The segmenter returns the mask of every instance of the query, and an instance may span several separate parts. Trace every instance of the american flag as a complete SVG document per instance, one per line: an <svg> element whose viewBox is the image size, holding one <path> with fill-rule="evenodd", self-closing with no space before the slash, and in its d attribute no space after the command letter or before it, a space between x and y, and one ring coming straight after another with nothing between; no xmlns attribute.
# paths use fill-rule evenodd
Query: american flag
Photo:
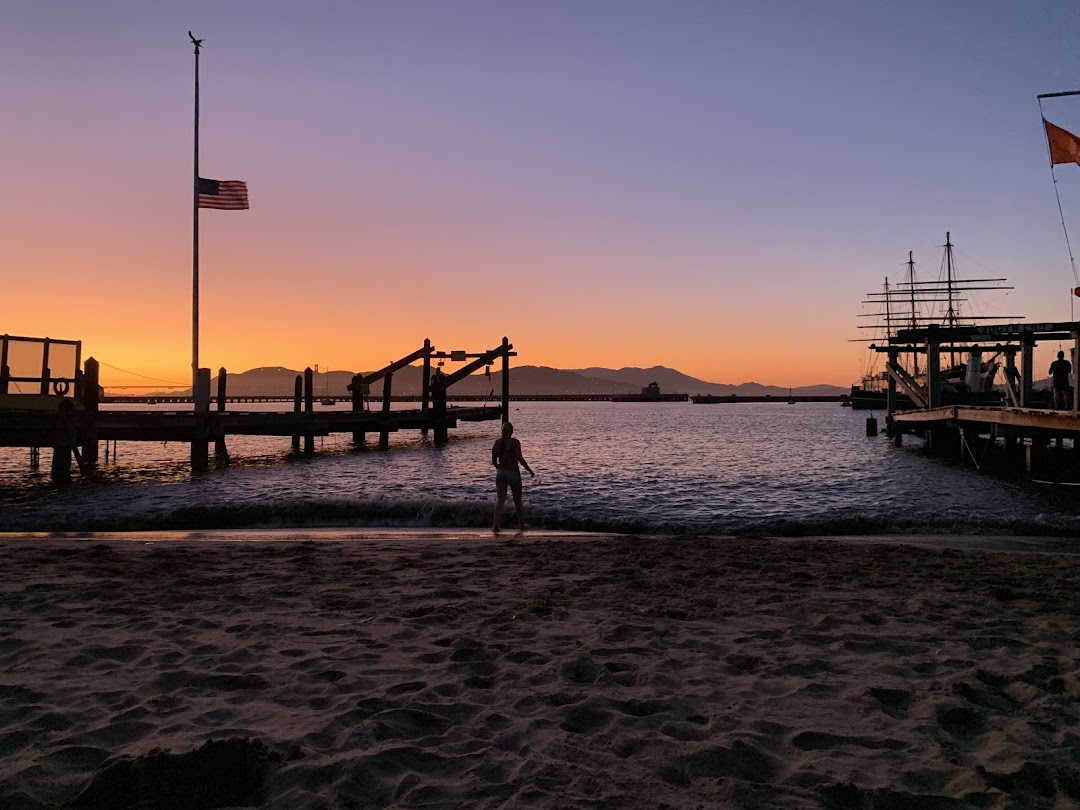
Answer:
<svg viewBox="0 0 1080 810"><path fill-rule="evenodd" d="M213 180L199 177L198 193L198 208L206 208L228 210L245 210L249 208L247 187L245 182L232 180L224 181Z"/></svg>

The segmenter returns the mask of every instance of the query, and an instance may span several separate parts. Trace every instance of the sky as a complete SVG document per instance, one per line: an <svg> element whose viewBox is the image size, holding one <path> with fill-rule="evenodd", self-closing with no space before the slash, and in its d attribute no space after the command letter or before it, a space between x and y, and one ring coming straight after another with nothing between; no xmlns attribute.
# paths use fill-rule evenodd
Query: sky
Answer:
<svg viewBox="0 0 1080 810"><path fill-rule="evenodd" d="M0 9L0 84L7 193L0 202L3 252L0 333L82 340L84 353L101 360L106 385L191 380L194 54L187 31L205 40L200 60L200 174L248 182L251 210L200 212L200 365L238 372L264 365L370 370L415 350L428 337L440 349L485 350L508 337L519 354L514 363L570 368L666 365L710 382L849 385L864 371L864 295L902 277L910 249L921 279L938 277L946 231L951 233L960 277L1006 276L1015 289L984 308L1043 322L1072 318L1074 280L1050 172L1036 95L1080 88L1080 5L1071 0L911 2L804 0L638 2L634 0L206 2L8 0ZM1080 165L1056 167L1064 221L1080 249ZM1080 134L1079 96L1044 100L1045 117Z"/></svg>

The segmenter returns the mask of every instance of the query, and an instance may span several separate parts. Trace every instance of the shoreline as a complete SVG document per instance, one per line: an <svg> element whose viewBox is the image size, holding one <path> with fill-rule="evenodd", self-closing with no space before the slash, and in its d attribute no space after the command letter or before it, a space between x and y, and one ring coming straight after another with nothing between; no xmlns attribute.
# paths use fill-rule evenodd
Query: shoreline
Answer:
<svg viewBox="0 0 1080 810"><path fill-rule="evenodd" d="M379 531L287 530L253 541L249 531L0 538L0 806L102 807L141 801L169 808L167 796L201 791L219 806L302 807L513 806L843 808L882 806L1052 807L1080 801L1080 558L1074 553L1015 553L992 537L995 550L930 547L899 538L672 538L535 532L510 542L476 530Z"/></svg>
<svg viewBox="0 0 1080 810"><path fill-rule="evenodd" d="M1054 554L1080 554L1080 539L1055 535L1028 535L939 533L885 534L862 533L806 536L754 535L675 535L659 533L640 534L549 529L529 529L521 536L511 529L505 529L497 539L490 530L465 527L457 528L318 527L304 528L253 527L247 528L110 531L28 531L0 532L0 543L24 540L60 540L84 542L203 543L276 543L303 542L382 543L405 542L409 543L488 542L495 544L527 544L531 542L572 541L601 541L619 538L646 538L675 543L705 539L719 541L763 540L775 542L830 542L860 544L910 546L929 549Z"/></svg>

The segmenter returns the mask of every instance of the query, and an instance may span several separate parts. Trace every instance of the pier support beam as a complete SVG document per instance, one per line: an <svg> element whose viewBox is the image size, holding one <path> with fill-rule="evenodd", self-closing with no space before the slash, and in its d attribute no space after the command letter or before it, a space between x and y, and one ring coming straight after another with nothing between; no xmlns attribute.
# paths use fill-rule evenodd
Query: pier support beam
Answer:
<svg viewBox="0 0 1080 810"><path fill-rule="evenodd" d="M193 390L194 410L194 422L191 443L191 466L193 472L204 472L208 469L209 461L208 434L208 424L210 397L210 370L205 368L199 368L195 374Z"/></svg>
<svg viewBox="0 0 1080 810"><path fill-rule="evenodd" d="M49 338L45 338L43 342L42 368L41 375L40 394L49 394L49 388L51 373L49 366L49 356L50 342Z"/></svg>
<svg viewBox="0 0 1080 810"><path fill-rule="evenodd" d="M448 441L447 416L446 411L447 407L445 377L439 374L432 386L432 402L434 417L434 441L436 446L444 446Z"/></svg>
<svg viewBox="0 0 1080 810"><path fill-rule="evenodd" d="M353 376L351 384L348 387L351 393L352 401L352 412L357 415L364 410L365 398L367 391L367 384L363 382L363 376L358 374ZM364 431L360 431L354 430L352 434L353 442L356 447L364 447L366 442L366 435Z"/></svg>
<svg viewBox="0 0 1080 810"><path fill-rule="evenodd" d="M1033 396L1033 356L1034 342L1026 339L1022 343L1022 366L1021 370L1022 378L1020 395L1021 407L1029 408L1034 407Z"/></svg>
<svg viewBox="0 0 1080 810"><path fill-rule="evenodd" d="M886 418L886 431L887 435L892 436L895 429L893 417L896 409L896 380L893 374L889 373L887 377ZM891 350L888 354L888 368L891 369L898 366L898 352Z"/></svg>
<svg viewBox="0 0 1080 810"><path fill-rule="evenodd" d="M389 448L389 427L391 408L392 386L392 380L393 376L392 372L387 372L384 378L383 396L381 414L379 440L379 451L387 451Z"/></svg>
<svg viewBox="0 0 1080 810"><path fill-rule="evenodd" d="M8 393L10 373L10 369L8 365L8 341L6 335L0 342L0 394L4 394Z"/></svg>
<svg viewBox="0 0 1080 810"><path fill-rule="evenodd" d="M1026 437L1023 439L1025 454L1025 466L1026 472L1030 475L1042 469L1045 463L1047 454L1047 446L1044 438L1037 435L1033 437Z"/></svg>
<svg viewBox="0 0 1080 810"><path fill-rule="evenodd" d="M429 410L429 402L431 394L431 354L430 356L431 344L430 339L425 339L424 344L424 349L422 385L421 410L425 417ZM421 428L421 437L426 438L428 434L428 427Z"/></svg>
<svg viewBox="0 0 1080 810"><path fill-rule="evenodd" d="M927 356L927 408L937 408L941 403L940 341L936 333L936 327L929 327L926 346Z"/></svg>
<svg viewBox="0 0 1080 810"><path fill-rule="evenodd" d="M100 396L99 381L99 362L91 356L85 363L85 370L82 375L81 396L86 421L82 451L83 464L88 472L97 467L98 457L98 443L97 422Z"/></svg>
<svg viewBox="0 0 1080 810"><path fill-rule="evenodd" d="M57 416L52 439L53 453L51 467L51 477L53 482L58 485L64 485L70 483L71 477L71 462L76 443L76 434L72 419L74 404L71 399L64 398L60 400L57 411Z"/></svg>
<svg viewBox="0 0 1080 810"><path fill-rule="evenodd" d="M314 435L313 426L314 412L313 371L310 367L306 367L304 373L304 408L306 419L306 423L304 437L304 454L308 456L314 455Z"/></svg>
<svg viewBox="0 0 1080 810"><path fill-rule="evenodd" d="M215 458L224 465L228 465L229 459L222 422L219 420L215 427L214 433L215 451ZM226 409L227 375L227 370L221 366L218 377L216 410L218 414L224 414Z"/></svg>
<svg viewBox="0 0 1080 810"><path fill-rule="evenodd" d="M509 346L508 338L505 335L502 341L503 352L502 355L502 420L504 423L509 421L510 373Z"/></svg>
<svg viewBox="0 0 1080 810"><path fill-rule="evenodd" d="M303 382L303 376L298 374L295 378L294 385L294 413L300 414L302 410ZM298 454L300 451L300 434L299 431L292 433L292 452Z"/></svg>

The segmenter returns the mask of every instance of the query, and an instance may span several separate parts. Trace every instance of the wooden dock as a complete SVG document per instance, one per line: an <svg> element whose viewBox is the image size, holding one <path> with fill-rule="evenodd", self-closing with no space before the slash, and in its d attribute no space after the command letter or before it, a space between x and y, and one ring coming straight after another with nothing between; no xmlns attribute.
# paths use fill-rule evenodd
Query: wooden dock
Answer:
<svg viewBox="0 0 1080 810"><path fill-rule="evenodd" d="M366 447L367 434L378 434L378 450L389 450L389 434L405 430L432 431L436 447L447 444L449 431L464 422L509 420L509 358L517 355L506 338L494 349L477 353L436 351L428 339L421 348L369 375L355 375L350 386L349 410L316 409L312 369L296 376L292 410L279 412L227 411L227 371L220 368L214 409L210 408L209 369L199 369L189 411L143 411L102 409L98 362L93 357L68 377L54 376L47 365L49 339L1 337L3 355L0 364L0 446L31 448L32 460L40 447L52 447L52 478L60 483L70 480L73 458L82 474L92 474L97 464L99 442L141 441L190 443L192 471L199 472L208 468L210 443L220 464L228 464L228 436L244 435L290 437L293 452L311 456L315 451L315 438L336 433L350 434L357 449ZM450 406L447 389L470 374L501 360L503 385L500 399L477 407ZM419 409L393 410L393 372L418 360L423 361L424 383ZM12 377L7 365L8 342L40 342L44 340L46 361L40 378ZM465 362L464 366L450 374L431 370L431 359ZM11 381L34 383L36 393L9 393ZM370 385L382 381L382 392L378 408L371 408Z"/></svg>
<svg viewBox="0 0 1080 810"><path fill-rule="evenodd" d="M1080 322L1057 322L946 327L934 326L899 330L885 345L870 348L888 354L887 429L898 447L906 432L924 436L930 449L980 467L988 457L997 456L1010 462L1021 459L1027 472L1037 476L1049 470L1058 481L1062 472L1076 471L1080 448L1080 378L1074 378L1070 397L1073 407L1067 411L1034 407L1038 400L1034 388L1033 348L1041 341L1069 342L1080 355ZM979 406L963 402L965 392L949 386L942 369L942 354L963 355L976 374L986 367L983 355L1004 359L1005 406ZM900 363L901 355L919 353L926 357L927 380L923 386ZM903 411L896 410L897 393L901 389L917 407Z"/></svg>

